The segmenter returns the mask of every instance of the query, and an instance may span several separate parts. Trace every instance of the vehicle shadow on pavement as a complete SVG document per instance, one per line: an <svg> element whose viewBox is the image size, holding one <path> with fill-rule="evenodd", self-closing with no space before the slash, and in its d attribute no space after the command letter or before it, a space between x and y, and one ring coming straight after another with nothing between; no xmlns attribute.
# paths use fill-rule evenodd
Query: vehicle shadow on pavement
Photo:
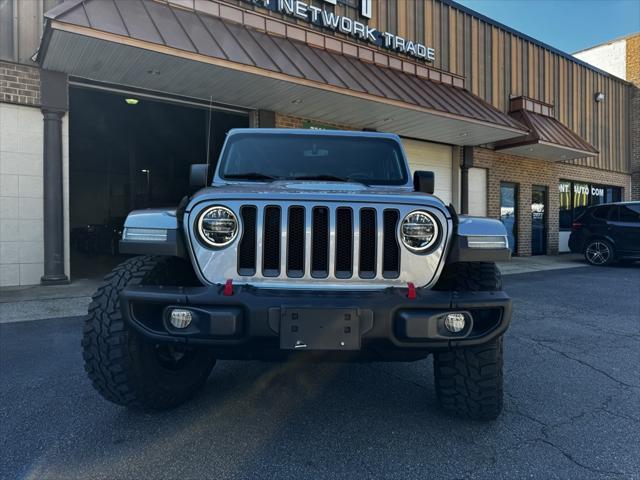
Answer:
<svg viewBox="0 0 640 480"><path fill-rule="evenodd" d="M315 365L307 362L261 363L220 362L214 370L205 389L189 403L173 411L149 414L121 409L103 422L92 435L97 439L120 432L112 441L118 445L118 454L106 459L102 452L90 461L125 469L128 458L140 456L153 465L184 463L186 456L197 456L197 461L223 476L246 478L260 477L263 471L293 476L305 472L310 475L332 475L336 473L370 476L396 476L408 463L421 470L443 469L432 452L461 448L485 464L494 454L475 439L477 435L493 435L502 428L501 422L485 424L466 421L445 416L437 407L432 381L431 360L407 364L382 364L360 365L337 363ZM359 461L375 452L377 458L372 462ZM445 440L431 432L448 432ZM392 443L394 451L386 453ZM83 443L92 443L88 437ZM463 470L473 470L470 465Z"/></svg>

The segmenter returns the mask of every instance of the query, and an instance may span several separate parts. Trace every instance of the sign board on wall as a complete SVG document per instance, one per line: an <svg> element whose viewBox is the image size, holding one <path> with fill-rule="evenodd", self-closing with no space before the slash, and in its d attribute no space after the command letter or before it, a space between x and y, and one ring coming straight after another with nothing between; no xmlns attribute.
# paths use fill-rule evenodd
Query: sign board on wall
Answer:
<svg viewBox="0 0 640 480"><path fill-rule="evenodd" d="M367 24L372 15L372 0L360 0L360 16L365 19L361 21L345 16L339 15L328 9L313 4L311 0L304 1L300 0L243 0L246 2L304 20L315 25L359 39L393 51L403 53L416 58L431 62L435 61L435 50L420 43L386 31L381 31ZM336 5L339 0L322 0L327 4Z"/></svg>
<svg viewBox="0 0 640 480"><path fill-rule="evenodd" d="M334 130L337 128L332 126L312 121L304 121L303 124L302 128L306 129L317 130Z"/></svg>

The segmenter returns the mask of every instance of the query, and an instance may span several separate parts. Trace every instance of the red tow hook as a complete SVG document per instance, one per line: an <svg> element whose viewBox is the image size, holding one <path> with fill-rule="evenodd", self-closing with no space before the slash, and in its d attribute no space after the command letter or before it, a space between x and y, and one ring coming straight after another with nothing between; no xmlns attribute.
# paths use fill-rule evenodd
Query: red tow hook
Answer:
<svg viewBox="0 0 640 480"><path fill-rule="evenodd" d="M416 300L417 296L416 288L413 282L408 282L407 287L408 287L407 298L411 300Z"/></svg>
<svg viewBox="0 0 640 480"><path fill-rule="evenodd" d="M233 280L231 279L227 279L224 287L223 294L225 296L232 296L234 292L233 291Z"/></svg>

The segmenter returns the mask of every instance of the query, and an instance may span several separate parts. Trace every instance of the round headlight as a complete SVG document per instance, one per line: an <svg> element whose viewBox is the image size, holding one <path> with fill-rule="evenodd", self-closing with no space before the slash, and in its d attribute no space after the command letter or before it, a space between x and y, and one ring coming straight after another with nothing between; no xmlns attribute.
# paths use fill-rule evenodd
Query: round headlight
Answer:
<svg viewBox="0 0 640 480"><path fill-rule="evenodd" d="M425 250L432 246L436 241L438 237L438 225L433 216L425 211L418 211L410 212L403 220L400 229L400 234L403 244L409 249L413 251L420 252Z"/></svg>
<svg viewBox="0 0 640 480"><path fill-rule="evenodd" d="M216 206L206 209L200 216L198 222L198 231L203 241L214 247L222 247L228 245L235 239L238 231L238 222L236 216L230 209L220 206Z"/></svg>

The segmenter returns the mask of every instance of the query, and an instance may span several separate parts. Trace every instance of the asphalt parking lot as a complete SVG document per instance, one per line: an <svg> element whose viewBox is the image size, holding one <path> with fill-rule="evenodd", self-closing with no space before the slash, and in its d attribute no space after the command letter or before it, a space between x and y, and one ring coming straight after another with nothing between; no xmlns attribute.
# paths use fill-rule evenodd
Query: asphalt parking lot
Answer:
<svg viewBox="0 0 640 480"><path fill-rule="evenodd" d="M154 478L486 478L640 478L640 266L629 267L583 268L505 276L505 290L513 297L515 317L505 343L506 409L495 423L478 423L447 417L436 406L431 360L408 364L326 365L221 362L215 367L205 391L193 401L174 411L158 414L140 414L106 403L91 387L83 372L80 351L81 317L0 324L0 478L30 478Z"/></svg>

